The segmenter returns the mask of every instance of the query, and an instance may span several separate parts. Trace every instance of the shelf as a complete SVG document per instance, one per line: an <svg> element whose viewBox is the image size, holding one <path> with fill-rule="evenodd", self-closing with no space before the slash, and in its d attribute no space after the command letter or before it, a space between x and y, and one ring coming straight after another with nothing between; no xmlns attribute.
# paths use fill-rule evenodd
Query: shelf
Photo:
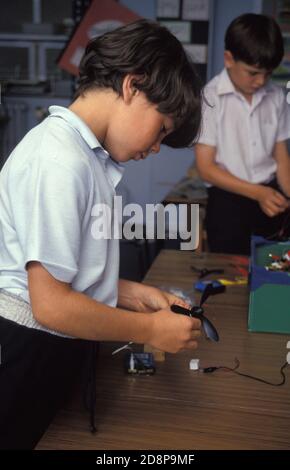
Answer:
<svg viewBox="0 0 290 470"><path fill-rule="evenodd" d="M15 41L48 41L63 42L67 41L69 36L65 35L53 34L47 35L43 34L39 34L11 33L1 33L0 36L0 40Z"/></svg>

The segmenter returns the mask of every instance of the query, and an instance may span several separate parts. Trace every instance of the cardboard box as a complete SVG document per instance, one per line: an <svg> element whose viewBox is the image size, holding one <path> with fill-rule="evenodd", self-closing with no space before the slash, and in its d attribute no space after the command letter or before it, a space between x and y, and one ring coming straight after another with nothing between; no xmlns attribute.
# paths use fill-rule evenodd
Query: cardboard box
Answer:
<svg viewBox="0 0 290 470"><path fill-rule="evenodd" d="M280 257L288 250L290 250L290 241L286 242L268 241L261 237L252 237L251 248L250 279L250 294L248 324L249 331L258 332L290 333L290 272L269 271L264 267L270 265L271 261L270 253Z"/></svg>

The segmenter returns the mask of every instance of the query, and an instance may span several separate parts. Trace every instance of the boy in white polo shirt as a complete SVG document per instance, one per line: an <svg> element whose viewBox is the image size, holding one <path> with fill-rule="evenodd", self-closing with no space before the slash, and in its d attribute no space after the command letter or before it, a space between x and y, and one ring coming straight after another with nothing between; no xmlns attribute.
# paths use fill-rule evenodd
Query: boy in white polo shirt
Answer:
<svg viewBox="0 0 290 470"><path fill-rule="evenodd" d="M206 102L204 103L202 132L195 147L196 163L200 176L209 184L206 223L209 247L214 252L250 254L250 234L255 234L275 238L284 227L286 235L290 236L290 219L288 198L290 197L290 161L286 140L290 138L290 109L282 89L268 81L272 71L279 65L284 53L283 39L279 28L274 19L263 15L246 14L237 18L230 24L225 37L225 70L209 82L205 89Z"/></svg>
<svg viewBox="0 0 290 470"><path fill-rule="evenodd" d="M184 349L195 349L200 331L200 320L172 313L169 307L175 303L185 305L181 299L150 286L119 280L119 241L112 239L95 239L92 234L96 204L106 204L112 211L115 189L122 175L121 162L143 159L150 153L158 153L162 141L174 147L189 146L199 130L201 115L201 88L193 65L177 39L166 29L156 23L140 20L99 37L89 43L80 66L80 84L75 99L68 109L52 106L49 117L26 135L9 157L0 174L0 331L1 356L0 377L0 449L30 449L34 447L68 394L82 366L82 359L88 341L118 341L146 343L165 351L174 353Z"/></svg>

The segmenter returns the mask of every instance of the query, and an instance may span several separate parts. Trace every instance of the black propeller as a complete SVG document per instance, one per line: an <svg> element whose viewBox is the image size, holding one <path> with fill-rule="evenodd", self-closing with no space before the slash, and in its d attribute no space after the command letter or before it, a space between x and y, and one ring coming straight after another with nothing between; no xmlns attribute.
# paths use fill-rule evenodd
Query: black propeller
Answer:
<svg viewBox="0 0 290 470"><path fill-rule="evenodd" d="M209 296L215 294L213 287L209 284L208 284L202 294L199 306L193 306L190 310L185 308L178 305L172 305L171 310L175 313L181 314L200 319L205 334L207 338L211 339L213 341L219 341L219 336L217 330L207 317L205 317L204 312L202 306Z"/></svg>

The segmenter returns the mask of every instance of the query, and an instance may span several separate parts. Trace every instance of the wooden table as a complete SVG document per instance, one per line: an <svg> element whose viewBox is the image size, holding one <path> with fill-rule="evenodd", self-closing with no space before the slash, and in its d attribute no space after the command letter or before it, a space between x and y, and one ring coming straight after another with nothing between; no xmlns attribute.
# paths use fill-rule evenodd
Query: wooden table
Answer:
<svg viewBox="0 0 290 470"><path fill-rule="evenodd" d="M207 303L206 312L220 333L220 342L215 344L201 338L198 350L174 355L167 354L165 363L158 363L156 376L134 377L123 374L123 354L112 356L111 353L116 344L102 344L97 373L97 434L91 435L88 429L88 415L82 408L78 394L56 418L38 445L38 449L104 449L108 450L147 449L184 449L188 450L211 449L290 449L290 372L286 368L286 384L281 387L274 387L226 372L217 372L210 374L190 371L188 365L191 358L199 358L202 366L224 365L232 367L236 356L241 362L240 371L255 375L276 382L280 381L279 369L286 360L286 343L290 336L271 334L255 334L247 331L248 292L246 286L227 287L227 292L210 298ZM177 252L169 250L161 252L151 268L146 281L154 285L173 286L189 290L197 276L191 272L190 265L202 267L225 267L228 274L234 274L233 268L229 266L232 257L212 254L194 254L190 252Z"/></svg>

